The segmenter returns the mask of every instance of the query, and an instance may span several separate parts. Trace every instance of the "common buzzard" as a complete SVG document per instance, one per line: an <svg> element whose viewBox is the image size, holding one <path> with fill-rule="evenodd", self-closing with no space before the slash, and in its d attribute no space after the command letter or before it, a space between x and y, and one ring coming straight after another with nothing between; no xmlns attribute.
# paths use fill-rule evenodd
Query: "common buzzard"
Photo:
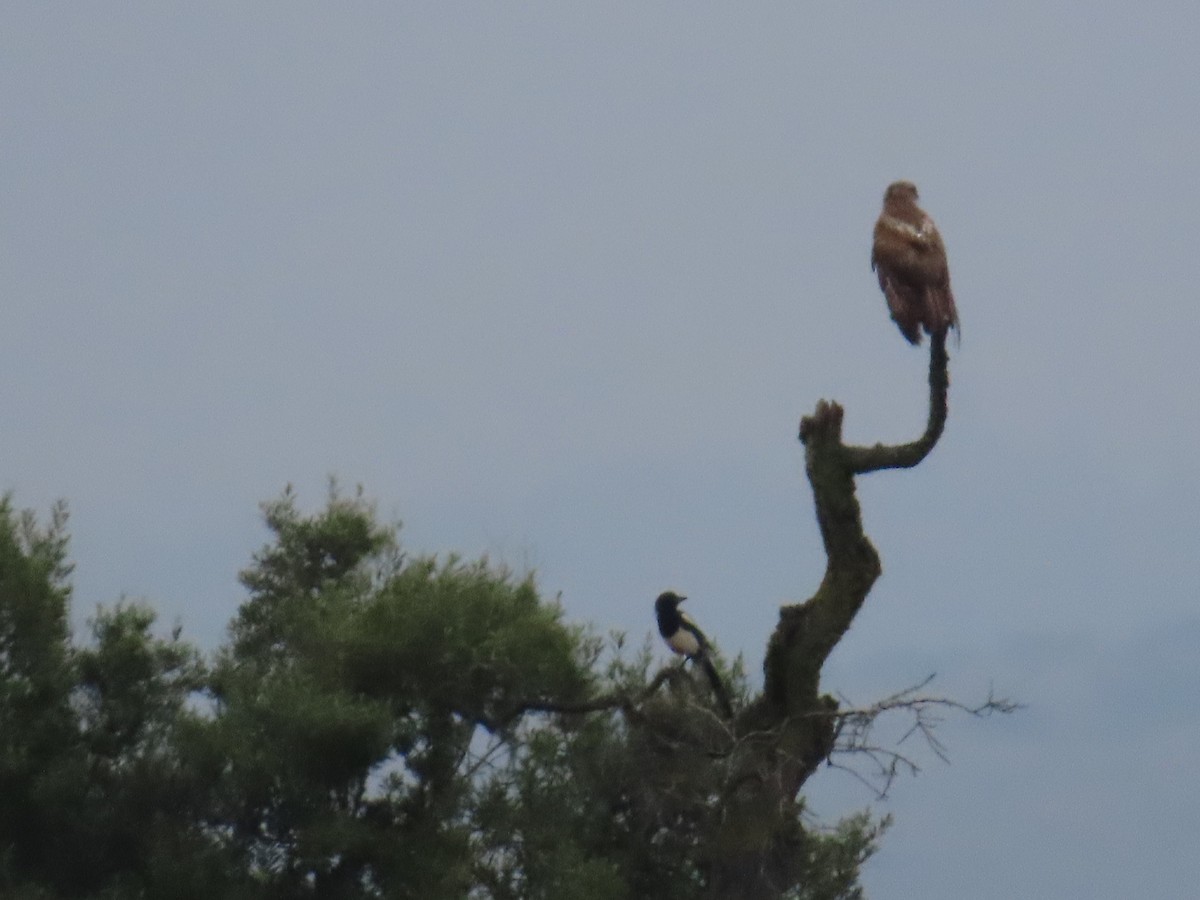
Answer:
<svg viewBox="0 0 1200 900"><path fill-rule="evenodd" d="M944 244L933 220L917 205L918 195L916 186L912 182L898 181L888 186L884 198L882 211L875 225L871 260L892 317L908 341L915 345L921 343L921 326L928 334L943 333L950 328L959 329L959 321L951 288L948 265Z"/></svg>

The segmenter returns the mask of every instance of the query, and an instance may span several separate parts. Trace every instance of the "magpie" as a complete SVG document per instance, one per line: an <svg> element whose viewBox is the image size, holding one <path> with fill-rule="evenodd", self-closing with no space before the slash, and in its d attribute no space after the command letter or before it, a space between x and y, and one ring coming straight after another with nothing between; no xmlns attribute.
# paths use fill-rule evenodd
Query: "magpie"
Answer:
<svg viewBox="0 0 1200 900"><path fill-rule="evenodd" d="M677 607L687 597L668 591L659 595L655 603L655 610L659 632L667 645L672 651L696 662L703 668L725 717L732 718L733 713L727 691L708 653L709 642L697 625Z"/></svg>

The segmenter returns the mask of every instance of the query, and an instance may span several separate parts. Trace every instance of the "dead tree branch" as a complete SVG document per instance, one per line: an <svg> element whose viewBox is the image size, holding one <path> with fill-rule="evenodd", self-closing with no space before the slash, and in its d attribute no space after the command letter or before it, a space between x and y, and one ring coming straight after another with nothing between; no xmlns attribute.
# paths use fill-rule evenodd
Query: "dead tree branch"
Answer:
<svg viewBox="0 0 1200 900"><path fill-rule="evenodd" d="M934 447L943 432L948 412L948 389L949 385L948 356L945 347L946 333L932 334L929 372L930 408L925 432L921 437L910 443L893 446L878 444L869 447L847 446L843 448L851 471L856 475L889 468L910 468L920 463Z"/></svg>
<svg viewBox="0 0 1200 900"><path fill-rule="evenodd" d="M944 762L949 762L946 748L936 734L936 730L948 713L961 713L971 717L982 718L995 714L1007 714L1019 709L1020 705L1005 698L998 698L991 691L982 703L971 705L945 697L920 694L935 678L932 674L921 682L866 707L847 706L835 714L835 744L829 760L829 766L846 772L869 787L879 800L886 797L897 776L903 773L914 775L921 769L916 760L898 749L912 736L921 736L930 751ZM903 735L888 747L874 740L875 727L881 718L892 713L908 716L911 722ZM853 763L858 760L866 760L868 770L866 774ZM848 763L833 762L834 755L851 757Z"/></svg>
<svg viewBox="0 0 1200 900"><path fill-rule="evenodd" d="M714 858L709 887L711 897L773 898L779 896L776 885L793 883L795 860L805 837L797 824L798 794L805 781L836 749L838 739L856 719L842 717L837 699L820 693L820 673L829 654L845 634L882 569L880 556L864 532L854 476L881 469L914 467L930 453L943 432L948 410L948 358L944 333L932 335L929 373L930 407L924 435L911 443L893 446L856 447L842 443L843 409L834 402L820 401L814 413L801 419L799 437L805 448L805 471L813 491L815 511L827 558L825 574L814 595L803 603L783 606L764 659L764 693L734 721L740 732L769 732L775 739L755 744L754 752L741 754L740 767L754 778L732 778L743 787L727 802L724 824L729 852ZM751 827L770 837L750 848L738 836ZM886 773L910 762L898 754L892 757L877 756ZM766 823L763 810L777 810ZM864 739L859 751L873 752Z"/></svg>

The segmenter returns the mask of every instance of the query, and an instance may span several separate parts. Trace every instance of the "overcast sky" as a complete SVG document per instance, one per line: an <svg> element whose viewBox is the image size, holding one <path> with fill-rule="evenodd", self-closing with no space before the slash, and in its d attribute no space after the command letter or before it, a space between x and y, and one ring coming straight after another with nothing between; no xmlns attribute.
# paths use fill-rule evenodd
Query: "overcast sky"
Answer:
<svg viewBox="0 0 1200 900"><path fill-rule="evenodd" d="M1200 595L1197 245L1200 237L1200 5L1180 3L839 4L556 3L8 4L0 18L0 386L0 488L40 511L61 496L71 507L77 622L122 596L146 599L202 646L215 647L243 594L235 576L266 538L257 506L293 482L306 509L322 505L328 475L364 487L414 551L481 553L536 572L572 619L644 637L658 591L675 586L727 654L743 653L755 679L779 603L809 597L824 570L796 426L822 397L844 403L848 440L910 440L924 428L927 360L892 325L868 263L871 227L888 181L913 179L947 242L964 337L952 354L951 414L943 440L920 468L860 479L865 522L885 571L826 670L825 688L864 703L937 672L937 689L970 702L995 690L1029 705L1016 717L946 724L951 766L914 746L924 770L876 808L897 820L864 876L872 900L1194 898L1200 879ZM810 781L814 809L828 821L871 802L868 791L826 770Z"/></svg>

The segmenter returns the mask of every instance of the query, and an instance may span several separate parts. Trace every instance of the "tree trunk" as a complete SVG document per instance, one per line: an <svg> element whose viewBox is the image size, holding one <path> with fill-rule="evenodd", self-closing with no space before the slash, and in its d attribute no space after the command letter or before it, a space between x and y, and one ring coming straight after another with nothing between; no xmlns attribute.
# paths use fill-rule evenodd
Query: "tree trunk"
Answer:
<svg viewBox="0 0 1200 900"><path fill-rule="evenodd" d="M855 492L855 476L886 468L914 467L929 454L942 433L947 416L948 364L944 333L932 335L929 373L930 407L926 431L918 440L902 445L849 446L842 443L843 410L837 403L820 401L814 413L801 421L799 437L805 448L806 473L813 490L815 510L827 556L827 569L817 590L806 602L783 606L764 661L765 690L734 723L738 738L709 875L709 897L747 900L774 900L795 884L804 864L804 833L798 822L799 790L833 748L838 704L832 696L820 694L820 673L826 658L845 634L882 569L879 555L863 530L860 507Z"/></svg>

